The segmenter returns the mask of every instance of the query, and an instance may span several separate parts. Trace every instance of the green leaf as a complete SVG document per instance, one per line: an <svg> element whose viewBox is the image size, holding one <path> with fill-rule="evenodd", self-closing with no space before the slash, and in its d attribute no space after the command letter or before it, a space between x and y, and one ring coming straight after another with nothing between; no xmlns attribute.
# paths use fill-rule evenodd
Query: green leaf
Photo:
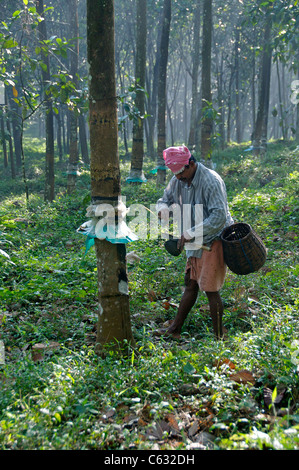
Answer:
<svg viewBox="0 0 299 470"><path fill-rule="evenodd" d="M188 362L187 362L183 368L184 372L188 374L194 374L196 371L194 367Z"/></svg>
<svg viewBox="0 0 299 470"><path fill-rule="evenodd" d="M40 62L40 66L42 69L42 70L46 72L47 70L47 66L44 62Z"/></svg>
<svg viewBox="0 0 299 470"><path fill-rule="evenodd" d="M274 391L273 389L272 398L272 403L276 403L275 402L277 395L277 388L275 387Z"/></svg>
<svg viewBox="0 0 299 470"><path fill-rule="evenodd" d="M5 40L3 44L3 48L9 49L10 48L16 47L19 44L13 39L8 39L6 40Z"/></svg>

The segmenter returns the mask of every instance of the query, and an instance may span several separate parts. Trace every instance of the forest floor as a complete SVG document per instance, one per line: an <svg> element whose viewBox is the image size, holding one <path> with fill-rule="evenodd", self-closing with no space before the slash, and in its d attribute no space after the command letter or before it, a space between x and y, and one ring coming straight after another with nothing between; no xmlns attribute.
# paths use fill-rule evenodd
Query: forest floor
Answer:
<svg viewBox="0 0 299 470"><path fill-rule="evenodd" d="M247 145L232 145L224 151L215 151L216 170L225 180L231 212L235 220L249 223L262 238L268 250L266 264L257 272L242 277L229 271L222 292L227 337L223 342L214 339L207 301L202 292L187 320L180 340L174 341L155 336L154 331L173 318L182 294L185 256L175 258L167 254L161 240L136 241L127 247L141 258L128 266L131 318L136 347L127 357L111 352L101 359L94 350L98 309L95 254L93 248L85 252L85 237L75 231L86 219L85 211L90 199L89 170L82 165L75 195L66 195L66 170L56 165L56 200L51 204L43 202L44 142L26 139L26 168L30 201L25 200L22 175L11 181L8 171L0 167L1 184L0 193L0 324L0 449L5 450L177 450L299 450L298 382L299 360L298 312L298 149L294 143L271 142L266 156L254 158ZM129 157L121 156L122 194L126 196L128 206L137 202L148 207L156 202L163 189L156 189L155 162L146 158L144 165L147 182L138 186L125 183L130 167Z"/></svg>

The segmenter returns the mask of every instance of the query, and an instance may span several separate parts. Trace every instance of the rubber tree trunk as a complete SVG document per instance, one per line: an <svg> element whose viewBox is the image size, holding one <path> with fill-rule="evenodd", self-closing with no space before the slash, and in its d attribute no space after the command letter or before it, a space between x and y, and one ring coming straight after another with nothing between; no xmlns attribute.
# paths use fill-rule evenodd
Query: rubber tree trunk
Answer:
<svg viewBox="0 0 299 470"><path fill-rule="evenodd" d="M56 119L57 140L57 144L59 159L59 163L62 164L63 155L62 144L62 139L61 124L61 120L60 111L59 113L55 115Z"/></svg>
<svg viewBox="0 0 299 470"><path fill-rule="evenodd" d="M15 162L14 158L13 145L11 133L11 124L9 112L6 114L7 118L6 120L7 136L8 140L9 156L11 171L11 175L12 179L15 179L16 175ZM5 105L7 111L9 107L8 93L6 88L5 93Z"/></svg>
<svg viewBox="0 0 299 470"><path fill-rule="evenodd" d="M50 202L54 200L54 130L53 113L51 96L46 94L45 97L45 111L46 133L46 153L45 176L45 185L44 200ZM50 82L51 79L50 74L50 65L49 56L41 51L41 59L46 66L42 70L43 89L45 90ZM39 32L39 38L41 42L47 41L46 20L39 22L38 26ZM36 0L36 5L37 11L41 17L44 17L44 7L43 0Z"/></svg>
<svg viewBox="0 0 299 470"><path fill-rule="evenodd" d="M90 136L91 184L91 199L92 205L97 207L102 204L109 204L116 208L120 194L120 174L118 150L118 131L115 74L114 14L114 0L87 0L87 46L89 69L89 114ZM104 240L95 239L97 266L99 309L96 351L102 354L106 346L111 345L116 349L134 342L131 330L129 300L126 267L126 249L125 244L114 244Z"/></svg>
<svg viewBox="0 0 299 470"><path fill-rule="evenodd" d="M199 93L198 88L198 75L200 60L200 0L197 0L195 8L194 17L194 23L193 42L194 46L193 50L192 81L192 96L191 109L190 128L188 141L188 145L189 149L194 149L196 142L196 131L198 104Z"/></svg>
<svg viewBox="0 0 299 470"><path fill-rule="evenodd" d="M81 149L82 159L85 164L89 164L90 163L89 156L87 141L86 131L85 116L81 113L79 116L79 129L80 145Z"/></svg>
<svg viewBox="0 0 299 470"><path fill-rule="evenodd" d="M262 59L259 92L258 110L254 129L252 142L253 148L253 154L256 155L264 154L266 150L267 140L267 128L268 122L269 102L270 88L271 70L272 50L270 45L271 31L271 23L268 19L265 26Z"/></svg>
<svg viewBox="0 0 299 470"><path fill-rule="evenodd" d="M171 16L171 0L164 0L164 14L161 38L161 52L159 66L158 96L158 110L157 119L158 139L157 162L157 186L165 184L166 174L166 169L164 169L165 163L163 157L163 151L166 147L166 83L167 73L168 51Z"/></svg>
<svg viewBox="0 0 299 470"><path fill-rule="evenodd" d="M21 130L22 120L21 111L18 105L13 98L12 88L8 86L7 90L8 94L8 99L9 107L11 110L13 115L12 124L12 133L14 142L15 158L16 166L17 168L21 167L22 163L21 156ZM15 86L19 95L21 93L21 89L16 85Z"/></svg>
<svg viewBox="0 0 299 470"><path fill-rule="evenodd" d="M202 51L202 80L201 84L202 92L202 109L210 106L212 101L211 84L211 52L212 30L212 0L204 0L203 5L203 28ZM208 164L211 158L212 149L211 142L213 122L212 118L210 117L210 113L202 112L201 139L201 158L205 160Z"/></svg>
<svg viewBox="0 0 299 470"><path fill-rule="evenodd" d="M129 182L143 183L145 179L143 172L144 146L144 122L145 100L145 95L143 91L137 91L136 94L135 105L139 112L139 117L133 122L133 139L132 148L131 167L130 174L127 180ZM144 89L145 85L146 55L147 17L147 0L137 0L137 10L136 21L137 25L136 48L136 54L135 77L136 85L138 85Z"/></svg>
<svg viewBox="0 0 299 470"><path fill-rule="evenodd" d="M70 127L69 138L70 139L69 146L69 155L67 183L67 191L69 195L74 192L76 188L76 183L78 167L78 118L76 110L69 110L69 123ZM77 88L78 82L77 76L78 72L79 42L78 35L79 35L78 16L78 0L68 0L68 4L70 13L70 36L74 45L70 49L70 69L75 87Z"/></svg>
<svg viewBox="0 0 299 470"><path fill-rule="evenodd" d="M148 106L148 112L149 116L146 122L148 126L147 152L151 157L156 159L156 151L154 143L155 141L156 117L157 113L157 98L158 78L160 58L160 48L162 28L163 18L162 13L159 17L159 23L157 27L158 32L157 37L157 45L155 57L155 63L153 69L151 93L149 93ZM150 91L150 78L148 73L147 78L147 90Z"/></svg>
<svg viewBox="0 0 299 470"><path fill-rule="evenodd" d="M1 140L3 152L4 161L3 159L4 168L7 168L8 166L7 145L6 147L6 134L4 124L4 105L1 104L0 114L1 132Z"/></svg>
<svg viewBox="0 0 299 470"><path fill-rule="evenodd" d="M241 143L242 139L241 134L241 119L240 98L241 91L240 86L240 80L239 76L240 72L240 52L239 54L240 46L240 29L238 26L235 31L235 98L236 132L236 139L237 143Z"/></svg>

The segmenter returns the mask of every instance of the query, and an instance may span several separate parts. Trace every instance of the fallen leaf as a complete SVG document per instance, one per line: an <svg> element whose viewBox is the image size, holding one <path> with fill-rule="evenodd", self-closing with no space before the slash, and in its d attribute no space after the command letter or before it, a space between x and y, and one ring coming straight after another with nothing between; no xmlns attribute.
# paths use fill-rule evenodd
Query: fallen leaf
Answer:
<svg viewBox="0 0 299 470"><path fill-rule="evenodd" d="M147 295L147 296L149 300L150 301L152 302L157 300L157 296L155 292L153 291L155 290L150 290Z"/></svg>
<svg viewBox="0 0 299 470"><path fill-rule="evenodd" d="M170 414L168 415L167 416L167 420L171 427L171 429L177 432L179 432L179 426L174 414Z"/></svg>
<svg viewBox="0 0 299 470"><path fill-rule="evenodd" d="M196 421L194 421L188 430L188 435L189 437L193 437L199 430L199 423L197 419Z"/></svg>
<svg viewBox="0 0 299 470"><path fill-rule="evenodd" d="M60 343L52 341L54 342L50 342L47 344L41 343L37 343L32 346L32 351L31 349L32 355L32 360L35 362L42 360L44 356L44 353L51 350L56 349L60 347Z"/></svg>
<svg viewBox="0 0 299 470"><path fill-rule="evenodd" d="M255 379L251 373L252 372L250 372L246 370L240 370L234 374L230 375L231 380L232 380L237 383L242 384L249 384L254 385L255 383Z"/></svg>
<svg viewBox="0 0 299 470"><path fill-rule="evenodd" d="M218 359L214 362L213 366L219 369L221 366L226 365L230 368L228 369L235 369L236 367L236 366L233 362L226 358L221 358L223 359Z"/></svg>

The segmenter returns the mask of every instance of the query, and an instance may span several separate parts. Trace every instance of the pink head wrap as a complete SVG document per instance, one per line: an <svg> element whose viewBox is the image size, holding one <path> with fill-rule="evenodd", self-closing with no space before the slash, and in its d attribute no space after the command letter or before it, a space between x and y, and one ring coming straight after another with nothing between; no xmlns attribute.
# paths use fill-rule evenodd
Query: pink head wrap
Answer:
<svg viewBox="0 0 299 470"><path fill-rule="evenodd" d="M184 146L172 147L167 148L163 152L163 157L168 168L176 175L182 172L185 166L188 165L191 154L188 148Z"/></svg>

